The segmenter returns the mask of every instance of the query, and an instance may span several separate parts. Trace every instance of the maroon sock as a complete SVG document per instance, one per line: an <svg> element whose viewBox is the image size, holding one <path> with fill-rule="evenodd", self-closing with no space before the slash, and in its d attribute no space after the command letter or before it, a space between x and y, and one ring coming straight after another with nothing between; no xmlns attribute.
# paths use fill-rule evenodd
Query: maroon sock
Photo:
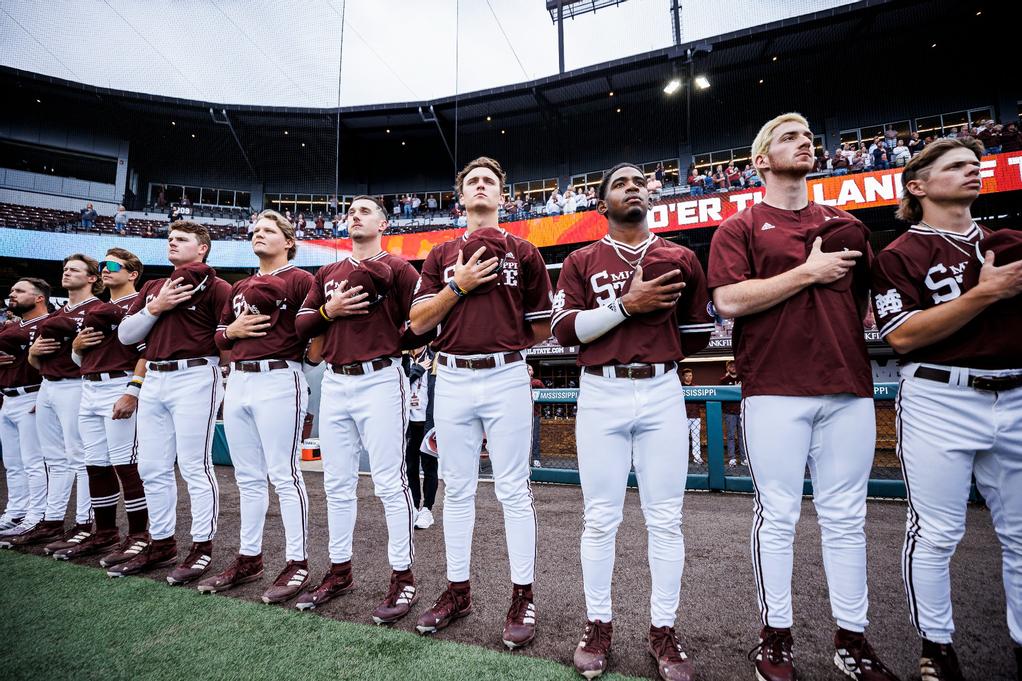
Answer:
<svg viewBox="0 0 1022 681"><path fill-rule="evenodd" d="M128 521L128 533L134 535L146 532L148 521L147 506L142 482L138 473L137 464L114 465L123 492L125 508Z"/></svg>
<svg viewBox="0 0 1022 681"><path fill-rule="evenodd" d="M119 495L119 488L116 474L112 466L95 466L87 465L86 469L88 475L89 489L95 521L95 527L97 532L116 530L116 512Z"/></svg>

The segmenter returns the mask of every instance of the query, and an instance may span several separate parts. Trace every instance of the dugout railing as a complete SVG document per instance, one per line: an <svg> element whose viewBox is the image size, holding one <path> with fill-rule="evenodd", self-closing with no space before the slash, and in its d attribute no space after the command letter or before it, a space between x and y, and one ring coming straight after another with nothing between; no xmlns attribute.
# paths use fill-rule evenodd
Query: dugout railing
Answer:
<svg viewBox="0 0 1022 681"><path fill-rule="evenodd" d="M708 491L753 492L753 485L746 465L729 466L727 447L725 440L723 404L741 401L741 392L739 386L685 386L686 401L700 404L701 429L700 438L702 465L694 464L690 455L687 488ZM896 451L894 404L898 389L898 383L878 383L873 386L877 419L876 448L867 494L872 497L905 498L905 488ZM541 418L541 466L533 469L532 480L539 482L580 484L574 445L574 418L566 415L570 410L564 409L564 417ZM534 400L539 405L574 405L578 396L578 389L535 389ZM804 494L812 495L812 484L807 471L804 483ZM629 486L636 486L634 471L629 477ZM736 455L740 463L744 453Z"/></svg>

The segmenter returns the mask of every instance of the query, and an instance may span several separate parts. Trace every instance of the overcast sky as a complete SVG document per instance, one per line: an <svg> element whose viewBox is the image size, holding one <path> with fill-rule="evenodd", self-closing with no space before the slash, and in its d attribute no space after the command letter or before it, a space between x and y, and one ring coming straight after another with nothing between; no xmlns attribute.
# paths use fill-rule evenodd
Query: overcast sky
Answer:
<svg viewBox="0 0 1022 681"><path fill-rule="evenodd" d="M557 30L541 0L113 0L0 0L0 64L97 86L229 104L326 107L424 100L530 80L558 73ZM668 46L673 42L669 0L624 0L620 5L564 22L566 70ZM702 0L683 3L683 41L695 40L843 4L850 0ZM342 71L338 98L338 64Z"/></svg>

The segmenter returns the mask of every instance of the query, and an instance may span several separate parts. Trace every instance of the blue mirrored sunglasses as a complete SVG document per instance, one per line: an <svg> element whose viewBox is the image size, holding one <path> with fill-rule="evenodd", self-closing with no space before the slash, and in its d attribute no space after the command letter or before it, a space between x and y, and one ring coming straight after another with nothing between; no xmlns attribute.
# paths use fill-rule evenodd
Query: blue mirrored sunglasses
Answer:
<svg viewBox="0 0 1022 681"><path fill-rule="evenodd" d="M100 269L102 271L108 271L112 273L118 272L125 268L125 266L117 262L113 261L108 261L104 260L99 263Z"/></svg>

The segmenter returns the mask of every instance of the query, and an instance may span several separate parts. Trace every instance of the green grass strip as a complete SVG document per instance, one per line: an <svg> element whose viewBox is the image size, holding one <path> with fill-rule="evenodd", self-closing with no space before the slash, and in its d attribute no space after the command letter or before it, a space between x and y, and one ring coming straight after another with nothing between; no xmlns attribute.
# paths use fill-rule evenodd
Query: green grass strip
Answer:
<svg viewBox="0 0 1022 681"><path fill-rule="evenodd" d="M0 667L4 679L185 679L193 681L212 679L336 679L455 681L482 679L558 679L574 681L581 678L570 668L551 661L492 651L469 645L421 637L408 632L328 619L322 616L220 596L204 596L193 589L173 588L146 578L110 579L99 569L0 550L0 572L5 578L0 594ZM631 678L608 673L607 680Z"/></svg>

